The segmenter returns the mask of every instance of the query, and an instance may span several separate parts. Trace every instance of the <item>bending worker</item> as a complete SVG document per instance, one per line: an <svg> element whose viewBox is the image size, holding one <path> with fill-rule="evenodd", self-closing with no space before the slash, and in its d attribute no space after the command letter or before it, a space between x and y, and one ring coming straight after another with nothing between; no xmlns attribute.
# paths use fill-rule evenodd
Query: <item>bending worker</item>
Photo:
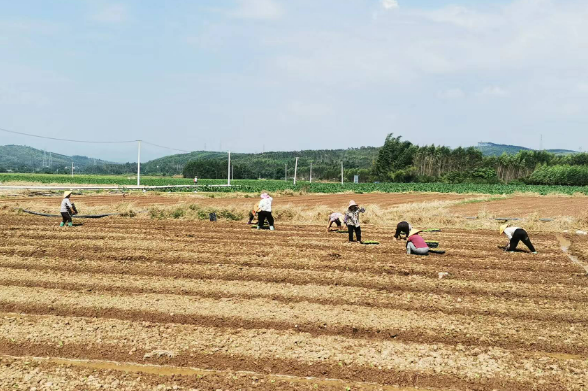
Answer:
<svg viewBox="0 0 588 391"><path fill-rule="evenodd" d="M62 201L60 210L62 217L62 222L60 223L60 227L64 227L66 223L69 227L73 227L72 216L78 213L78 212L74 204L71 202L70 197L72 193L71 191L64 192L64 197Z"/></svg>
<svg viewBox="0 0 588 391"><path fill-rule="evenodd" d="M400 239L401 234L404 234L407 239L409 235L412 228L410 224L405 221L401 221L403 222L398 223L394 237L395 241L396 240Z"/></svg>
<svg viewBox="0 0 588 391"><path fill-rule="evenodd" d="M261 200L259 203L258 222L257 229L260 229L264 224L267 217L270 230L274 231L274 219L272 215L272 203L273 199L270 195L266 193L261 193Z"/></svg>
<svg viewBox="0 0 588 391"><path fill-rule="evenodd" d="M500 234L505 234L509 240L509 244L505 247L504 251L514 252L519 242L522 241L528 248L533 254L538 254L534 247L529 238L527 232L523 229L519 227L514 227L509 224L505 224L500 226Z"/></svg>
<svg viewBox="0 0 588 391"><path fill-rule="evenodd" d="M329 216L329 221L327 229L328 233L329 232L332 225L334 223L337 225L338 229L342 229L342 220L344 216L344 215L338 212L331 212Z"/></svg>
<svg viewBox="0 0 588 391"><path fill-rule="evenodd" d="M422 231L416 229L412 229L409 233L407 240L406 247L408 255L412 254L419 255L428 255L430 249L424 239L418 234Z"/></svg>

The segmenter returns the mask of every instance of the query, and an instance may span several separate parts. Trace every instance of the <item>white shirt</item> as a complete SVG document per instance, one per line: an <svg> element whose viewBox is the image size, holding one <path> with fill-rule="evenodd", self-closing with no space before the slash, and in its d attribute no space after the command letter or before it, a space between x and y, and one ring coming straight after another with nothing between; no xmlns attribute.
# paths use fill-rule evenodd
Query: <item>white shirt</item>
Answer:
<svg viewBox="0 0 588 391"><path fill-rule="evenodd" d="M259 207L260 211L271 212L271 208L272 200L274 200L270 197L268 198L262 199L259 203Z"/></svg>
<svg viewBox="0 0 588 391"><path fill-rule="evenodd" d="M69 212L67 208L68 207L69 207L71 211L73 209L72 204L69 198L64 198L61 203L61 205L60 212L65 213Z"/></svg>
<svg viewBox="0 0 588 391"><path fill-rule="evenodd" d="M504 230L504 234L508 237L509 240L513 238L512 237L514 233L517 229L520 229L520 227L508 227Z"/></svg>

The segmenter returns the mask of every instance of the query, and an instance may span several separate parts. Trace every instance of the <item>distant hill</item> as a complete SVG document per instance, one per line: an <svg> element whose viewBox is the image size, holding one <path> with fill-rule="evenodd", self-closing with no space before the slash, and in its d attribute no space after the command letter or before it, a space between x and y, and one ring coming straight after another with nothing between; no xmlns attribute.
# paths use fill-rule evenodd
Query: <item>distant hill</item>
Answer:
<svg viewBox="0 0 588 391"><path fill-rule="evenodd" d="M57 171L62 172L67 171L66 167L70 168L73 161L75 170L79 172L84 172L93 167L116 164L106 161L77 155L69 156L45 151L26 146L16 145L5 145L0 147L0 168L4 171L11 170L17 172L48 172L53 173Z"/></svg>
<svg viewBox="0 0 588 391"><path fill-rule="evenodd" d="M526 147L519 146L499 144L488 142L479 142L476 148L482 152L486 156L498 156L504 153L511 154L515 154L520 151L527 150L534 150ZM579 153L576 151L562 149L549 149L545 152L548 152L560 155Z"/></svg>
<svg viewBox="0 0 588 391"><path fill-rule="evenodd" d="M343 160L346 169L369 170L379 151L379 147L362 147L358 148L331 150L315 150L280 152L268 152L255 154L239 153L231 153L231 159L235 178L256 178L279 179L284 177L286 164L288 168L288 177L293 176L295 158L299 156L298 173L302 175L309 175L311 161L313 166L313 179L336 178L340 175L340 164ZM76 172L91 174L127 174L136 172L136 162L120 164L82 156L68 156L19 145L0 146L0 171L29 172L39 172L52 173L68 171L73 160ZM227 178L227 152L196 151L191 153L170 155L141 164L141 173L151 175L172 175L183 174L187 162L199 162L201 167L196 170L201 177L215 178Z"/></svg>
<svg viewBox="0 0 588 391"><path fill-rule="evenodd" d="M309 150L303 151L254 153L231 153L231 162L236 165L246 165L257 171L266 170L270 165L283 172L286 163L293 171L295 158L299 158L298 167L309 167L311 161L314 167L325 165L333 166L337 170L341 161L345 162L347 168L370 168L373 161L378 155L379 147L360 147L362 148ZM189 161L206 160L227 161L227 152L196 151L189 153L166 156L143 164L146 173L156 173L173 172L186 165Z"/></svg>

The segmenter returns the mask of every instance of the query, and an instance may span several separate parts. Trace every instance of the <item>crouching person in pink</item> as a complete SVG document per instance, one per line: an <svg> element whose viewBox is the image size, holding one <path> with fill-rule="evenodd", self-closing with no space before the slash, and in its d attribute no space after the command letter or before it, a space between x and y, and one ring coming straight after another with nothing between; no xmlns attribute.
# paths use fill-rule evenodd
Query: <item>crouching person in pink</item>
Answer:
<svg viewBox="0 0 588 391"><path fill-rule="evenodd" d="M407 239L407 244L406 246L408 255L412 254L419 255L428 255L429 251L429 247L423 238L417 234L421 232L421 231L412 228Z"/></svg>

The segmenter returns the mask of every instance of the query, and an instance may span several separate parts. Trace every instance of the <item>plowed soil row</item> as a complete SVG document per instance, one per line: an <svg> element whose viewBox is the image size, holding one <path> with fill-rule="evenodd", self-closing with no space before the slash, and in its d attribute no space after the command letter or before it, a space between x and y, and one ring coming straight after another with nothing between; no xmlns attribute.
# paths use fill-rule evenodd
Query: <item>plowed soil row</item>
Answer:
<svg viewBox="0 0 588 391"><path fill-rule="evenodd" d="M564 301L548 302L544 299L490 297L486 295L474 295L409 292L398 291L393 293L380 290L343 286L294 285L262 282L209 280L194 280L159 277L155 278L142 276L89 273L73 273L49 271L33 271L5 268L0 268L0 284L6 286L33 287L102 293L158 293L218 299L225 298L270 299L274 301L286 303L304 302L328 305L359 305L363 306L427 312L440 312L449 314L502 316L517 319L545 320L567 322L588 323L588 309L585 302Z"/></svg>
<svg viewBox="0 0 588 391"><path fill-rule="evenodd" d="M218 299L162 294L108 294L100 292L85 293L54 289L14 287L0 287L0 310L40 314L51 314L67 316L83 316L138 320L208 325L217 327L229 325L248 328L268 328L282 330L297 330L315 335L344 335L355 338L396 339L405 341L462 344L466 345L529 348L558 353L588 354L588 323L562 323L554 321L524 320L483 315L462 315L427 312L425 317L421 312L392 309L343 305L338 306L317 304L305 302L287 304L265 299L222 298ZM566 333L566 340L559 339L562 332Z"/></svg>
<svg viewBox="0 0 588 391"><path fill-rule="evenodd" d="M118 361L128 361L221 369L253 370L264 373L279 373L300 376L325 376L348 380L367 379L383 384L398 384L406 386L446 386L481 390L490 388L526 390L539 385L548 389L565 389L560 386L565 384L572 389L578 389L588 381L588 365L585 360L555 358L540 352L509 351L495 348L435 346L419 343L406 344L402 342L357 340L336 336L321 336L315 337L289 331L246 329L222 329L188 325L143 323L118 320L44 316L28 316L5 314L0 328L11 335L12 340L0 339L0 351L8 353L18 346L24 346L37 355L94 358L101 351L102 357ZM32 329L40 334L30 334ZM191 341L187 345L179 341Z"/></svg>
<svg viewBox="0 0 588 391"><path fill-rule="evenodd" d="M348 388L356 390L376 391L418 391L413 388L402 388L371 383L314 378L274 375L248 371L220 370L210 370L186 367L153 365L111 361L105 361L102 356L95 360L83 360L75 359L3 356L0 360L0 388L5 389L24 388L31 389L43 386L50 388L56 386L65 391L77 391L83 389L112 389L128 391L143 390L247 390L316 390L320 385L321 390L338 391ZM37 349L40 354L48 354L47 349ZM122 356L123 361L131 358ZM58 353L63 354L62 349Z"/></svg>
<svg viewBox="0 0 588 391"><path fill-rule="evenodd" d="M405 274L370 275L365 273L295 270L275 268L232 266L227 264L209 265L174 264L172 268L165 264L145 262L97 261L86 260L73 262L66 258L65 262L47 258L28 258L0 256L0 266L17 269L26 269L43 271L50 270L73 272L82 272L101 273L105 271L127 275L197 279L218 279L224 281L249 281L270 282L297 285L312 284L322 286L336 285L348 287L372 288L390 292L406 291L411 292L436 292L461 294L492 295L507 298L525 297L586 302L588 289L581 287L571 287L559 284L542 283L526 284L511 282L485 282L461 280L451 277L440 282L435 274L424 276Z"/></svg>

